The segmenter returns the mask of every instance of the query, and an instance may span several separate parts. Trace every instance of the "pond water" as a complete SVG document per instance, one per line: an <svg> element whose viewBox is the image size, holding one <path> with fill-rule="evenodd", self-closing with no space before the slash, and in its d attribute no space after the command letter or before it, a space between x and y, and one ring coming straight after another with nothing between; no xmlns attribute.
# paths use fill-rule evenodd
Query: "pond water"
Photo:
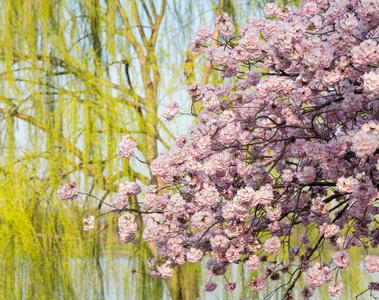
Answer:
<svg viewBox="0 0 379 300"><path fill-rule="evenodd" d="M98 291L88 291L86 299L96 299L100 298L109 299L172 299L164 281L162 280L153 280L149 277L143 274L131 274L131 269L135 267L135 262L126 255L121 254L110 259L105 256L100 258L100 266L102 274L103 291L101 296ZM250 290L246 285L254 274L244 269L242 265L232 265L226 276L230 282L237 282L237 289L231 294L224 290L223 286L226 282L224 278L218 277L213 279L218 284L218 288L214 292L208 293L204 292L201 285L209 278L205 269L205 263L202 263L202 270L200 273L199 289L200 291L199 298L203 300L224 299L237 299L245 297L248 299L262 299L273 290L287 281L288 277L275 282L271 281L266 284L265 290L258 293ZM349 268L340 272L339 278L344 284L344 293L341 299L355 299L355 296L367 288L368 283L372 281L379 281L379 274L371 274L364 270L363 261L357 261L364 258L363 254L352 253L352 262ZM327 285L316 290L313 299L337 299L330 297L327 293ZM298 287L295 292L297 295L296 299L300 299L300 287L304 286L304 282L301 280ZM274 295L269 299L282 299L282 294L280 291ZM369 291L357 299L369 299Z"/></svg>
<svg viewBox="0 0 379 300"><path fill-rule="evenodd" d="M93 300L101 299L110 300L124 299L141 300L160 299L164 300L172 299L166 283L162 278L154 279L147 275L150 271L145 262L149 256L149 252L145 243L138 239L133 243L126 244L116 243L110 244L104 243L102 248L92 237L84 240L88 243L95 243L90 247L83 247L83 252L75 252L75 245L67 252L51 247L40 256L26 258L25 254L18 256L16 250L10 247L0 257L0 299L32 299ZM263 274L264 263L258 271L251 272L242 264L230 266L225 276L213 278L218 285L214 292L206 293L201 286L210 279L205 265L207 258L199 266L188 263L184 265L185 269L175 273L174 278L179 278L181 283L174 282L174 286L180 286L187 296L183 300L194 300L198 297L202 300L257 299L262 300L274 290L287 282L290 276L284 275L277 281L268 281L263 291L257 293L251 290L246 286L252 277L257 277ZM341 270L338 274L338 281L344 282L344 295L339 299L352 299L366 289L371 281L379 282L379 274L370 274L363 267L364 258L366 254L362 248L353 248L348 251L352 260L348 269ZM329 296L327 292L328 284L317 289L312 299L336 299ZM223 287L227 283L226 279L230 282L237 282L237 289L232 293L228 293ZM301 299L300 292L305 283L301 277L295 290L296 299ZM286 289L280 289L268 299L281 300ZM329 262L331 257L335 250L331 246L325 253L324 261ZM378 255L378 249L368 249L370 255ZM371 299L368 292L357 300ZM134 268L138 273L131 274ZM57 241L55 245L65 244ZM108 249L103 251L99 249Z"/></svg>

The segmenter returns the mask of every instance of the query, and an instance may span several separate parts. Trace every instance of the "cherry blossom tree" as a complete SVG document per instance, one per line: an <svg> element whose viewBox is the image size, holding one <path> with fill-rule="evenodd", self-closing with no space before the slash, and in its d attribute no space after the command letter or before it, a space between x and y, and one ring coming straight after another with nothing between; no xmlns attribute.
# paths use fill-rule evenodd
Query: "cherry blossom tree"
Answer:
<svg viewBox="0 0 379 300"><path fill-rule="evenodd" d="M189 129L187 135L178 138L175 146L149 163L152 176L160 176L166 187L147 186L140 210L129 208L129 197L142 193L138 183L128 182L121 184L118 195L109 206L111 211L119 215L119 233L122 240L129 242L136 237L136 216L143 216L144 230L142 236L146 242L154 243L160 258L148 260L152 277L170 278L175 271L175 267L187 261L195 263L205 259L210 278L204 285L205 291L212 291L218 287L211 277L224 276L231 264L244 264L248 270L258 270L260 275L246 282L246 286L255 291L262 291L267 282L286 276L286 282L264 297L269 298L280 289L284 290L284 299L295 299L294 289L299 280L307 282L300 295L308 300L319 286L327 285L329 294L338 298L343 292L343 282L339 281L340 274L351 262L348 252L351 247L361 247L366 254L364 268L370 273L379 272L379 258L371 253L379 244L378 207L379 111L379 0L344 1L308 0L301 3L301 8L278 7L273 3L267 4L264 11L267 18L252 18L249 23L240 27L238 36L228 14L223 13L215 20L221 35L218 40L210 40L213 30L202 25L196 32L198 37L189 43L193 52L204 52L212 67L222 73L225 83L216 86L194 82L188 90L194 105L201 102L202 107L199 113L193 110L192 114L197 117L197 123ZM137 144L126 135L120 143L117 153L121 158L139 159L133 151ZM75 184L68 184L59 189L60 198L66 200L79 196ZM164 117L170 121L179 111L178 104L173 104L164 111ZM379 283L371 282L363 293L379 290ZM96 218L84 219L86 229L92 228ZM231 293L236 287L236 283L226 282L224 288ZM332 258L325 255L325 248L334 250ZM299 231L302 235L300 241L294 237Z"/></svg>

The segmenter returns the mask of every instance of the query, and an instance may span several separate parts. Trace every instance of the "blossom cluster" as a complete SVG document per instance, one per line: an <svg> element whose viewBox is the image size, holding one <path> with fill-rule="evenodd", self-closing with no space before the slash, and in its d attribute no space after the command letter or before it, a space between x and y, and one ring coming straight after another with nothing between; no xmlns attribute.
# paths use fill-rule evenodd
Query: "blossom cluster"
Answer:
<svg viewBox="0 0 379 300"><path fill-rule="evenodd" d="M127 242L129 242L135 239L136 235L137 228L137 224L135 223L135 219L134 215L130 213L123 214L118 220L119 231L119 235L122 241Z"/></svg>
<svg viewBox="0 0 379 300"><path fill-rule="evenodd" d="M162 112L162 116L167 120L169 121L173 119L179 112L180 108L179 104L176 102L174 102L174 103L170 105Z"/></svg>
<svg viewBox="0 0 379 300"><path fill-rule="evenodd" d="M138 195L141 191L141 188L137 183L133 182L124 182L126 183L121 183L119 186L118 194L121 196L130 196L128 195L134 196Z"/></svg>
<svg viewBox="0 0 379 300"><path fill-rule="evenodd" d="M67 200L76 199L78 196L78 191L76 182L72 182L58 187L58 197L62 200Z"/></svg>
<svg viewBox="0 0 379 300"><path fill-rule="evenodd" d="M117 153L117 155L123 158L129 158L132 154L134 150L137 146L137 143L130 138L130 135L124 135L118 146Z"/></svg>
<svg viewBox="0 0 379 300"><path fill-rule="evenodd" d="M95 226L95 217L93 216L88 217L90 218L83 219L83 221L86 225L84 226L84 230L88 231L93 229Z"/></svg>

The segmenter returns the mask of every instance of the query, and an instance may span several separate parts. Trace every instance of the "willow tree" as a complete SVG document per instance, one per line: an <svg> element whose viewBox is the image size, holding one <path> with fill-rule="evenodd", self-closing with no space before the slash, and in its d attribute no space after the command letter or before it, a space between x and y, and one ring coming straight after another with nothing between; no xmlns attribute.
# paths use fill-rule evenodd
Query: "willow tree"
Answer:
<svg viewBox="0 0 379 300"><path fill-rule="evenodd" d="M0 122L1 126L0 197L0 298L78 298L78 290L93 289L91 297L104 298L103 285L99 260L100 250L118 247L110 215L89 239L82 232L83 211L107 212L103 205L88 198L76 204L60 203L54 193L59 184L75 178L84 190L98 194L102 200L112 196L121 180L139 180L146 184L161 184L156 177L150 175L148 168L142 169L115 158L115 149L122 134L131 134L138 141L141 158L150 162L156 157L160 148L168 148L175 142L175 134L159 119L158 106L182 95L186 84L202 78L203 83L210 81L211 67L185 52L193 28L205 13L213 15L226 9L233 15L234 8L243 4L238 1L192 1L102 0L53 0L1 0L0 67ZM192 267L193 279L187 280L183 274L188 266L184 266L174 279L167 282L171 295L178 299L195 298L198 292L197 280L197 267ZM153 246L139 243L140 253L156 253ZM157 292L162 293L161 287L157 286ZM247 14L238 18L246 20Z"/></svg>

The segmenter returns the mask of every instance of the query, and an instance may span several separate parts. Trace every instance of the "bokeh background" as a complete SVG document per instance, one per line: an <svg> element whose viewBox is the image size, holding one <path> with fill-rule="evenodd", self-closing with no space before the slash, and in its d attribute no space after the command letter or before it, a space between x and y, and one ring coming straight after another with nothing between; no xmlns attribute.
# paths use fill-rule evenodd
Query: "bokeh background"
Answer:
<svg viewBox="0 0 379 300"><path fill-rule="evenodd" d="M223 278L217 280L221 286L214 292L206 295L201 286L208 278L204 266L186 264L178 269L171 280L151 280L146 262L152 248L139 237L130 244L123 244L117 237L117 216L109 214L106 206L90 197L84 196L69 202L59 200L56 192L58 185L74 180L78 182L79 189L108 202L116 195L118 183L134 179L142 185L158 183L159 179L151 176L147 167L134 159L124 161L114 154L121 135L130 134L139 144L137 156L149 162L160 152L173 146L177 137L184 133L196 121L185 113L169 123L159 117L163 108L175 101L180 103L182 113L191 111L191 101L186 92L187 86L197 80L205 84L222 82L223 78L206 63L204 54L196 55L187 50L197 26L204 25L214 28L215 17L223 11L227 12L237 26L248 22L250 18L263 16L264 0L0 0L0 299L191 299L262 299L283 282L268 284L265 291L257 293L244 288L253 274L240 266L234 266L226 275L237 283L237 290L230 296L223 288ZM364 290L370 279L359 260L365 253L349 252L355 263L341 275L347 284L346 300ZM105 213L97 222L95 231L83 232L83 217ZM328 299L326 289L321 289L315 298ZM277 2L277 4L300 6L297 2ZM133 205L137 208L142 198L134 201ZM280 299L280 290L272 299ZM138 273L132 274L131 269L136 269Z"/></svg>

